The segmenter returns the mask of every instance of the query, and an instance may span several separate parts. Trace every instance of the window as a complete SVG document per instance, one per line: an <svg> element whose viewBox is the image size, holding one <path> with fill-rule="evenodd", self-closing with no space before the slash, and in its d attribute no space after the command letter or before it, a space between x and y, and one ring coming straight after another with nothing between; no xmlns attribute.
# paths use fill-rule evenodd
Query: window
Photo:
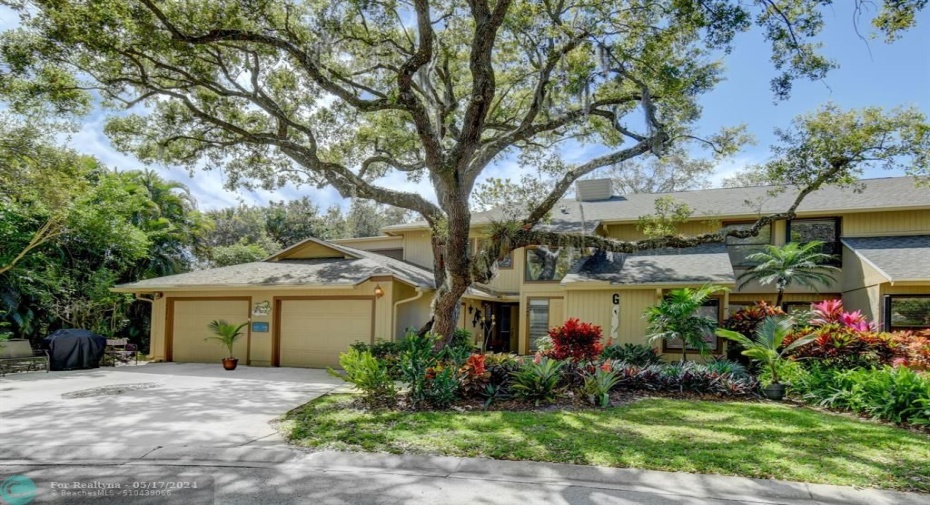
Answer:
<svg viewBox="0 0 930 505"><path fill-rule="evenodd" d="M569 269L575 256L572 248L552 248L544 246L532 248L527 248L525 252L526 257L525 266L525 281L559 281L565 276Z"/></svg>
<svg viewBox="0 0 930 505"><path fill-rule="evenodd" d="M498 261L498 267L501 269L513 269L513 250L504 257Z"/></svg>
<svg viewBox="0 0 930 505"><path fill-rule="evenodd" d="M884 325L886 331L913 331L930 329L930 295L886 295L884 301Z"/></svg>
<svg viewBox="0 0 930 505"><path fill-rule="evenodd" d="M731 264L738 267L744 267L753 265L746 258L750 255L764 250L765 246L771 244L771 225L767 225L761 228L758 235L749 237L743 239L732 237L727 237L727 243ZM754 223L731 223L724 225L725 229L743 230L751 228Z"/></svg>
<svg viewBox="0 0 930 505"><path fill-rule="evenodd" d="M548 335L549 327L549 299L530 299L528 303L529 339L529 352L534 354L537 350L537 339Z"/></svg>
<svg viewBox="0 0 930 505"><path fill-rule="evenodd" d="M821 252L828 254L834 255L835 260L832 264L839 266L841 259L841 254L839 237L840 231L839 220L836 218L825 218L821 219L805 219L788 221L787 226L787 231L786 242L793 242L805 244L814 240L824 242Z"/></svg>
<svg viewBox="0 0 930 505"><path fill-rule="evenodd" d="M720 304L720 299L710 299L705 302L702 307L698 310L697 315L709 318L719 322ZM719 350L719 346L718 338L715 334L711 333L705 336L704 340L708 345L708 352L715 352ZM682 347L682 341L678 339L663 341L663 351L680 351ZM689 346L688 350L693 350L696 348Z"/></svg>
<svg viewBox="0 0 930 505"><path fill-rule="evenodd" d="M470 257L486 248L487 246L487 238L470 238L468 242L467 254ZM500 269L513 269L513 253L512 251L497 263Z"/></svg>

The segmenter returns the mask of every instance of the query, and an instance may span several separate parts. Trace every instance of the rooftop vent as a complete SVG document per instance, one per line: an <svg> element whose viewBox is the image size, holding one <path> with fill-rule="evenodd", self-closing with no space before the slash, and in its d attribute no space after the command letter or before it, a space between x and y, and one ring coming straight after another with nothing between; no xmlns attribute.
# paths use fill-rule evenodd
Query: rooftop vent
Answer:
<svg viewBox="0 0 930 505"><path fill-rule="evenodd" d="M596 179L580 180L576 182L576 200L585 202L594 201L607 200L612 197L612 181L608 178Z"/></svg>

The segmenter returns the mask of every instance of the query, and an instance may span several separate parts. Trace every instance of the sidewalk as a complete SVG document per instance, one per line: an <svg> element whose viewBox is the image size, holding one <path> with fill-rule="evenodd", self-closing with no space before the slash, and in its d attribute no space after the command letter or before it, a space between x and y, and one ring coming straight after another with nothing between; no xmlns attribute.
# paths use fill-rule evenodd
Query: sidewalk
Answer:
<svg viewBox="0 0 930 505"><path fill-rule="evenodd" d="M930 495L736 477L528 462L503 461L484 459L357 453L324 452L310 453L286 446L221 448L209 447L178 447L101 445L83 446L38 446L6 445L0 448L0 474L9 473L4 468L104 467L118 467L129 473L133 468L180 467L184 471L193 471L197 467L243 472L249 469L277 470L293 477L304 475L324 480L328 474L335 480L344 480L346 476L406 476L422 478L414 482L441 481L451 483L468 481L491 484L497 489L508 486L524 488L528 485L628 492L634 503L647 503L719 501L724 502L796 504L906 505L930 503ZM410 482L410 486L424 485Z"/></svg>

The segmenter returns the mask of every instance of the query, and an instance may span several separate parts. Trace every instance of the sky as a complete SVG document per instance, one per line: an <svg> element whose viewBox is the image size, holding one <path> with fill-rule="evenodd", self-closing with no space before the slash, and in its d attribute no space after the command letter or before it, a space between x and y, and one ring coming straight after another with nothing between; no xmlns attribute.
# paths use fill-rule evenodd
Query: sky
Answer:
<svg viewBox="0 0 930 505"><path fill-rule="evenodd" d="M726 80L702 98L703 116L697 127L700 134L710 134L725 126L745 124L757 140L757 144L746 148L734 157L719 164L712 180L715 185L747 164L765 162L774 141L773 128L787 126L793 117L813 110L830 100L846 109L868 106L916 106L930 117L930 7L920 13L916 27L892 44L886 44L881 38L869 39L868 16L859 22L859 32L866 36L865 41L856 33L852 0L840 0L824 12L825 27L819 40L824 44L823 53L840 64L823 82L796 81L790 100L774 103L769 81L776 74L769 60L769 47L757 31L740 35L732 53L725 58ZM199 172L190 177L186 170L170 166L152 165L164 177L187 185L203 210L219 208L239 204L262 204L272 200L289 200L307 196L323 210L333 204L347 207L348 203L332 188L285 187L275 191L249 191L231 192L223 189L223 172ZM103 132L108 112L96 109L84 122L81 130L70 137L69 143L82 152L96 156L105 164L125 170L144 167L139 161L115 150ZM429 197L434 193L427 183L415 184L407 181L401 173L379 183L392 188L414 191ZM484 176L502 177L513 176L514 161L505 159L485 171ZM575 147L567 154L569 158L584 159L600 151L597 146ZM0 13L0 29L15 25L15 16L4 8ZM865 177L901 176L901 172L869 171Z"/></svg>

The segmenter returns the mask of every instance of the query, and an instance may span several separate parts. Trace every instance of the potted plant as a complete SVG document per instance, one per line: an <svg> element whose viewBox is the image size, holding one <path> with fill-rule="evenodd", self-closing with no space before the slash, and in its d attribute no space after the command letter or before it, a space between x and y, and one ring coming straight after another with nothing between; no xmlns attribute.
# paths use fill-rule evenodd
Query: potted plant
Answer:
<svg viewBox="0 0 930 505"><path fill-rule="evenodd" d="M809 335L802 337L782 349L782 342L791 332L793 328L793 321L787 317L770 316L764 319L758 326L755 332L755 339L751 339L737 332L720 328L716 330L716 334L720 337L737 342L744 348L742 354L758 362L763 366L769 368L772 378L771 384L764 387L762 391L764 396L772 400L782 400L785 393L785 385L779 382L778 371L778 365L784 358L785 353L811 342L815 339L817 335Z"/></svg>
<svg viewBox="0 0 930 505"><path fill-rule="evenodd" d="M233 356L233 348L235 343L242 335L242 329L246 327L249 323L247 322L237 326L229 323L224 320L214 320L207 326L214 335L206 338L203 340L214 340L225 346L228 350L229 357L222 359L224 370L233 370L237 367L238 359Z"/></svg>

